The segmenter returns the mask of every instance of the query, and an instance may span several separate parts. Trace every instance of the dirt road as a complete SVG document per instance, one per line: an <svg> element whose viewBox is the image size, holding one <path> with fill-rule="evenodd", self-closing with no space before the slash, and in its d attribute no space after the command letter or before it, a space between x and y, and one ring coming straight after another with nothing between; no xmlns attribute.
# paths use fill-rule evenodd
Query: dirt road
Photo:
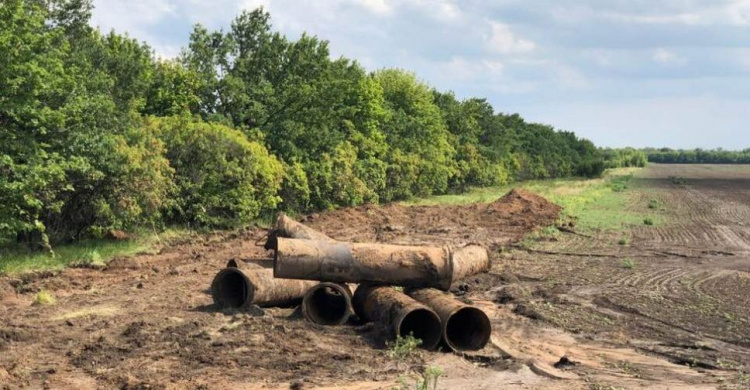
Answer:
<svg viewBox="0 0 750 390"><path fill-rule="evenodd" d="M618 232L585 236L561 233L557 241L511 249L526 233L552 223L560 209L522 190L490 205L407 207L397 205L359 207L309 216L304 222L337 239L359 241L456 244L478 242L492 247L493 270L455 285L455 291L485 308L492 318L494 329L491 345L476 354L458 355L440 352L423 352L402 360L388 358L373 326L366 324L322 328L306 323L293 308L224 313L213 307L207 289L214 274L231 258L268 264L268 254L254 244L265 235L262 229L197 237L167 246L159 252L114 260L106 269L70 269L60 273L0 279L0 388L92 389L97 388L207 389L316 388L391 389L401 376L435 365L443 368L439 389L530 389L685 388L750 388L750 379L742 374L750 369L750 197L750 167L673 166L654 165L640 173L631 195L632 207L646 207L651 198L659 199L666 224L632 228L628 245L617 245ZM58 297L55 305L33 306L32 296L43 288ZM633 267L622 266L625 258L633 260Z"/></svg>

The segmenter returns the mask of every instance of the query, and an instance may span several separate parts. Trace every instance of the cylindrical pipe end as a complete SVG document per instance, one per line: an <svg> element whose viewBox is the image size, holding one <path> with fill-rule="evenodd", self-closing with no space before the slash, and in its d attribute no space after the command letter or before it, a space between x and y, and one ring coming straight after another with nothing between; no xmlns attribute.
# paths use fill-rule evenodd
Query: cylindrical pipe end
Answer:
<svg viewBox="0 0 750 390"><path fill-rule="evenodd" d="M352 293L348 286L329 282L322 282L309 289L303 299L301 308L304 316L310 322L321 325L340 325L346 323L353 312L352 303Z"/></svg>
<svg viewBox="0 0 750 390"><path fill-rule="evenodd" d="M211 291L214 303L220 307L242 308L248 305L252 302L255 292L255 288L248 277L239 268L233 267L227 267L218 272L213 281L211 287Z"/></svg>
<svg viewBox="0 0 750 390"><path fill-rule="evenodd" d="M444 325L444 339L448 347L456 351L475 351L484 348L490 339L492 330L491 323L485 312L478 308L470 306L464 306L452 314Z"/></svg>
<svg viewBox="0 0 750 390"><path fill-rule="evenodd" d="M398 336L402 337L411 336L422 341L420 347L426 349L431 350L435 349L441 340L442 330L440 319L434 311L425 307L421 307L410 311L401 317L394 326Z"/></svg>

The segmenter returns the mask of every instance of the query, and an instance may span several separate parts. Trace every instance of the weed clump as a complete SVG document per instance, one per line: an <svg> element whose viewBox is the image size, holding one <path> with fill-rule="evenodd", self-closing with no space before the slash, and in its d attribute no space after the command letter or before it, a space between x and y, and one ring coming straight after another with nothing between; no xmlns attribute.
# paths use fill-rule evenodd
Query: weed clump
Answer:
<svg viewBox="0 0 750 390"><path fill-rule="evenodd" d="M643 221L644 225L650 226L654 225L654 221L652 217L646 217Z"/></svg>
<svg viewBox="0 0 750 390"><path fill-rule="evenodd" d="M401 338L400 334L393 343L389 345L386 353L388 357L397 359L401 360L409 356L422 344L422 340L414 337L413 334L410 334Z"/></svg>
<svg viewBox="0 0 750 390"><path fill-rule="evenodd" d="M410 386L403 377L399 379L399 387L392 388L392 390L436 390L439 377L443 375L443 370L439 367L431 366L426 368L420 379L417 380L413 387Z"/></svg>
<svg viewBox="0 0 750 390"><path fill-rule="evenodd" d="M657 199L650 199L648 203L648 208L651 209L656 209L660 208L661 204Z"/></svg>
<svg viewBox="0 0 750 390"><path fill-rule="evenodd" d="M673 184L678 185L686 185L687 183L687 179L683 177L669 176L669 178Z"/></svg>
<svg viewBox="0 0 750 390"><path fill-rule="evenodd" d="M635 263L632 259L628 258L627 258L622 261L622 267L626 269L631 269L635 268Z"/></svg>
<svg viewBox="0 0 750 390"><path fill-rule="evenodd" d="M52 305L56 303L56 299L53 294L45 290L41 290L34 296L33 303L35 305Z"/></svg>
<svg viewBox="0 0 750 390"><path fill-rule="evenodd" d="M631 174L619 176L616 176L611 179L607 185L615 192L620 192L628 189L629 183L633 178L632 172Z"/></svg>

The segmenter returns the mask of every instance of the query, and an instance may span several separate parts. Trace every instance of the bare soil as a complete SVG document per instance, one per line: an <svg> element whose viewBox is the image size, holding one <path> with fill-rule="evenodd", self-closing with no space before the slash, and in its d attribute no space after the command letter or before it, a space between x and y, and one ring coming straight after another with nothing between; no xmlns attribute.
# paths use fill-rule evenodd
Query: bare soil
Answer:
<svg viewBox="0 0 750 390"><path fill-rule="evenodd" d="M492 342L481 352L460 355L442 352L420 352L400 361L387 356L379 330L368 324L325 327L308 324L294 308L254 309L242 312L214 308L207 290L215 273L232 258L270 266L270 255L255 243L264 239L264 229L252 228L237 232L197 236L165 246L157 253L115 259L105 269L69 269L59 273L41 273L0 280L0 388L94 389L99 388L144 389L391 389L398 378L434 365L443 368L439 389L602 389L612 386L630 388L749 388L750 379L741 374L750 370L750 212L750 169L710 169L703 166L652 166L643 172L638 191L633 191L633 207L644 207L649 198L660 198L672 224L632 229L629 246L616 245L616 237L604 233L589 237L564 232L556 242L540 242L528 249L515 246L529 231L553 224L560 208L526 191L516 190L494 203L463 206L365 206L310 215L302 221L338 240L436 245L478 243L491 247L492 271L457 283L452 291L486 309L494 324ZM32 304L35 292L52 291L58 302L44 306ZM675 184L668 176L686 177L687 184ZM633 258L634 268L621 266L624 257Z"/></svg>

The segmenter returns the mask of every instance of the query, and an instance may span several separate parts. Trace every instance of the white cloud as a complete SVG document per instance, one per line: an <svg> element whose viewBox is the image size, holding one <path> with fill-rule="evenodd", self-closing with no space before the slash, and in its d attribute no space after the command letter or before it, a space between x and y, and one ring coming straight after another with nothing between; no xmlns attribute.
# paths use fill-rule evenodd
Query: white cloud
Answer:
<svg viewBox="0 0 750 390"><path fill-rule="evenodd" d="M678 55L672 51L662 48L658 48L653 51L652 59L656 62L662 65L669 66L681 66L685 65L687 61L682 57Z"/></svg>
<svg viewBox="0 0 750 390"><path fill-rule="evenodd" d="M509 25L493 21L490 24L490 34L486 37L485 44L485 49L491 52L503 54L520 53L525 53L533 51L537 45L534 42L517 37L511 30Z"/></svg>
<svg viewBox="0 0 750 390"><path fill-rule="evenodd" d="M466 81L481 79L482 80L494 80L498 79L503 75L504 65L501 61L486 60L482 59L474 60L459 56L457 56L446 62L439 65L442 70L443 77L456 79Z"/></svg>
<svg viewBox="0 0 750 390"><path fill-rule="evenodd" d="M384 14L389 13L392 9L390 2L386 0L357 0L356 2L368 10L376 14Z"/></svg>

